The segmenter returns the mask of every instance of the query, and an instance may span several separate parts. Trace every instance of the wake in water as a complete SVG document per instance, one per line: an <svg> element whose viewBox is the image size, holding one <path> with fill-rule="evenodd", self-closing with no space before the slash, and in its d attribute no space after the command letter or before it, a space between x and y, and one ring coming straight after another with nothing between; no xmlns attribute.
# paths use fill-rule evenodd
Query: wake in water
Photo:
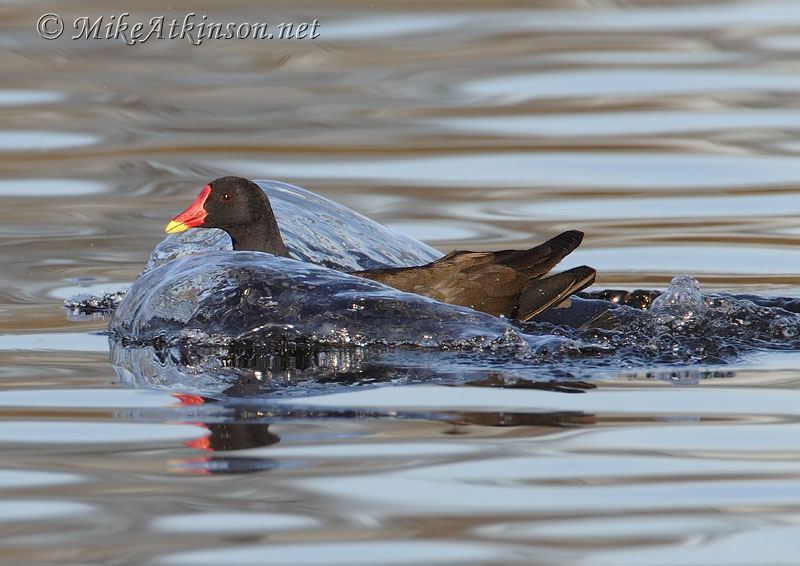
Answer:
<svg viewBox="0 0 800 566"><path fill-rule="evenodd" d="M631 294L632 302L645 308L630 307L625 303L613 313L621 325L617 331L578 331L561 327L548 329L553 333L615 349L617 362L639 363L646 360L661 364L726 364L757 349L800 350L798 302L792 298L766 298L754 296L702 295L698 281L688 276L677 276L665 292L639 292Z"/></svg>
<svg viewBox="0 0 800 566"><path fill-rule="evenodd" d="M608 304L619 326L614 329L579 329L548 323L520 324L444 305L442 310L427 311L424 297L398 311L397 297L373 298L355 310L362 326L330 328L322 336L297 325L280 332L254 333L229 339L219 335L174 332L149 335L140 332L134 339L130 330L111 322L112 361L123 380L134 385L196 390L210 395L251 395L261 393L305 394L334 386L362 386L383 383L466 383L507 387L536 382L572 382L635 373L680 382L733 375L726 367L745 363L748 355L763 349L798 350L800 315L777 306L761 306L749 298L702 294L693 277L676 277L666 292L639 292L631 295L635 302L646 296L652 303L646 310L625 304ZM316 315L304 313L305 325ZM319 316L330 317L330 312L320 309ZM790 298L783 303L790 308L795 306Z"/></svg>
<svg viewBox="0 0 800 566"><path fill-rule="evenodd" d="M797 350L800 346L800 300L702 294L697 281L687 276L676 277L665 292L647 291L582 293L568 309L551 309L540 322L521 323L399 291L341 271L424 264L442 255L424 244L398 234L332 202L285 183L259 182L273 203L287 247L299 261L256 252L230 252L230 240L219 230L193 230L168 237L154 250L147 267L128 292L112 292L101 297L77 296L66 303L70 318L110 316L109 333L112 362L123 381L133 385L197 391L215 395L302 391L339 384L360 385L425 382L472 383L511 386L523 384L597 379L626 372L692 380L711 375L727 375L725 367L746 363L747 356L762 349Z"/></svg>

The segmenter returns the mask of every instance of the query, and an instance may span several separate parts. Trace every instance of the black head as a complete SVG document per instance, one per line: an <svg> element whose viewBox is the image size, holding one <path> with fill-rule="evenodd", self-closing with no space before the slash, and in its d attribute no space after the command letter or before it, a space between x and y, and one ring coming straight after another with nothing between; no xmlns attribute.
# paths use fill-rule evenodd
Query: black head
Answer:
<svg viewBox="0 0 800 566"><path fill-rule="evenodd" d="M181 232L189 228L197 227L222 229L230 235L234 249L259 251L288 256L285 248L268 198L262 189L253 182L245 178L229 176L217 179L205 187L192 205L170 222L165 229L167 233Z"/></svg>

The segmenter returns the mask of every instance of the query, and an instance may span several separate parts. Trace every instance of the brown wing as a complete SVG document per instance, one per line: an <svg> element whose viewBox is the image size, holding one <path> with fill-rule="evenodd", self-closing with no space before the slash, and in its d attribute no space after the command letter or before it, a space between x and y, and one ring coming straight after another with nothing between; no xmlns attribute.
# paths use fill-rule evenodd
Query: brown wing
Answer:
<svg viewBox="0 0 800 566"><path fill-rule="evenodd" d="M417 267L359 271L351 274L377 281L400 290L430 297L443 302L465 306L497 316L501 315L527 320L543 310L560 302L571 294L591 284L594 279L594 270L586 268L591 274L578 268L543 280L539 279L581 243L584 233L577 231L567 231L536 247L526 250L507 250L492 252L455 251L436 261Z"/></svg>
<svg viewBox="0 0 800 566"><path fill-rule="evenodd" d="M431 263L418 267L362 271L351 274L377 281L400 290L430 297L443 302L469 307L498 316L502 314L513 317L520 292L528 283L529 277L509 267L496 264L493 253L467 252L463 251L452 253Z"/></svg>

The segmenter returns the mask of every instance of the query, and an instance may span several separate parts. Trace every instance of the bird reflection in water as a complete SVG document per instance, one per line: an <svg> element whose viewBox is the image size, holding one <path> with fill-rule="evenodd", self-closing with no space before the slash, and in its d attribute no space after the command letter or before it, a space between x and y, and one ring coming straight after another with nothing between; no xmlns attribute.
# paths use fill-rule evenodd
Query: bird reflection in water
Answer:
<svg viewBox="0 0 800 566"><path fill-rule="evenodd" d="M260 407L249 400L247 406L238 405L239 400L231 398L223 401L190 394L173 394L184 408L214 405L216 417L208 422L194 421L190 423L208 430L206 436L183 443L189 448L206 452L200 457L170 460L171 471L196 474L244 474L312 465L308 461L266 457L264 451L252 449L266 448L281 442L281 438L270 430L270 426L276 422L311 420L318 422L325 419L373 419L430 420L453 425L444 434L465 434L473 427L524 428L527 435L543 436L564 428L582 427L596 425L595 415L577 411L546 412L414 411L384 413L379 411L314 409L301 407L265 405ZM579 394L597 387L593 384L577 381L576 382L524 382L510 387ZM483 379L459 384L474 387L508 387L510 382L499 374L492 374ZM229 454L241 450L253 450L248 454ZM224 413L224 422L218 422Z"/></svg>

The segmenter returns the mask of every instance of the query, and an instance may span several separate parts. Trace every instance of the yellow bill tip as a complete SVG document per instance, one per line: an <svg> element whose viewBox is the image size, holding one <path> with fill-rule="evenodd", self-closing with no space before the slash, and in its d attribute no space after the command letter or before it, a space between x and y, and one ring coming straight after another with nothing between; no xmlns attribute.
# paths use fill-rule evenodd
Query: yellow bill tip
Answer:
<svg viewBox="0 0 800 566"><path fill-rule="evenodd" d="M170 233L177 233L182 232L190 228L182 222L178 222L174 221L170 221L166 227L165 232L169 234Z"/></svg>

